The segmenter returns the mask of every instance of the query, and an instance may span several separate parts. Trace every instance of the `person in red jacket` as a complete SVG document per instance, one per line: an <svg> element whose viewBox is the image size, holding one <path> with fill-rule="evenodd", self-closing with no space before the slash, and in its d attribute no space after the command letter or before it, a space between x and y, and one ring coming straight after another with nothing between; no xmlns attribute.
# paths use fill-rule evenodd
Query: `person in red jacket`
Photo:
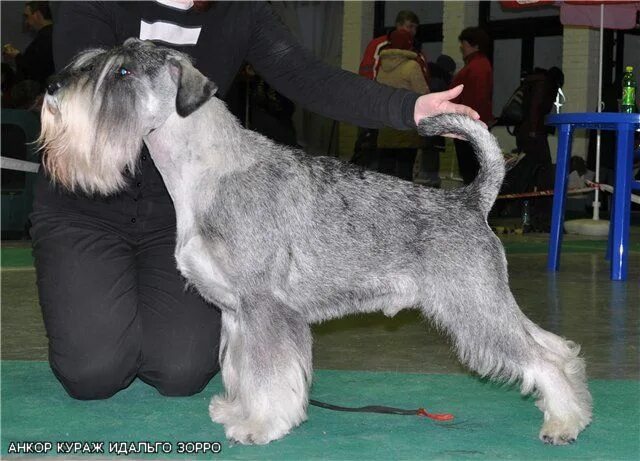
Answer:
<svg viewBox="0 0 640 461"><path fill-rule="evenodd" d="M460 42L460 49L466 65L455 75L450 87L451 89L463 83L464 89L455 102L467 105L478 112L482 121L490 127L494 120L492 109L493 71L488 57L491 44L491 40L485 31L477 27L471 27L463 30L458 38ZM470 144L465 141L454 140L460 173L465 184L471 183L477 174L479 166Z"/></svg>
<svg viewBox="0 0 640 461"><path fill-rule="evenodd" d="M359 71L360 75L373 80L375 79L379 66L379 54L382 49L390 43L389 34L385 34L371 40L367 46L360 64ZM397 13L395 25L397 30L404 30L409 32L413 38L416 34L419 20L416 14L411 11L404 10Z"/></svg>

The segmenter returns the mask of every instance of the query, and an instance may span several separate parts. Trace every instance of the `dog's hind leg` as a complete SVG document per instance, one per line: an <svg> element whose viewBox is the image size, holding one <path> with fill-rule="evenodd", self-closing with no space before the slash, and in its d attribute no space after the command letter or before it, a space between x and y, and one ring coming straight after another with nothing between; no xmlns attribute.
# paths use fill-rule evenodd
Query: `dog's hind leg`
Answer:
<svg viewBox="0 0 640 461"><path fill-rule="evenodd" d="M439 297L439 306L424 307L425 314L450 333L461 361L479 374L499 380L512 382L520 380L523 394L535 392L539 399L537 404L544 414L544 421L539 437L547 443L560 444L572 443L591 420L591 397L587 388L584 363L578 356L579 349L576 345L538 327L521 312L511 294L505 281L495 283L484 280L482 285L475 285L470 277L471 282L464 289L460 289L460 283L448 284L449 293Z"/></svg>
<svg viewBox="0 0 640 461"><path fill-rule="evenodd" d="M237 314L224 314L223 338L221 362L223 379L226 395L214 397L210 405L210 414L213 420L224 424L226 437L244 444L264 444L282 437L306 419L306 411L312 371L312 340L309 326L301 314L285 305L270 294L246 300Z"/></svg>
<svg viewBox="0 0 640 461"><path fill-rule="evenodd" d="M574 442L581 431L590 423L592 415L592 400L587 384L584 360L579 357L580 346L542 329L526 318L524 324L527 331L533 340L536 353L535 361L525 368L523 380L534 384L538 397L537 406L544 414L544 422L539 435L540 439L547 443L556 444L565 444Z"/></svg>

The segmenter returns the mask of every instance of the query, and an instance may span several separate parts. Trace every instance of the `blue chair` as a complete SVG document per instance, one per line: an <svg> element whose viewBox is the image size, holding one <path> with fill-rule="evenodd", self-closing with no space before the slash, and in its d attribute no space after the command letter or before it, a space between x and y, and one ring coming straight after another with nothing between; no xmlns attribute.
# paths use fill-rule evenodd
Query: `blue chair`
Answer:
<svg viewBox="0 0 640 461"><path fill-rule="evenodd" d="M640 128L640 114L612 113L604 113L571 113L550 115L546 119L546 124L558 127L558 145L550 240L547 268L552 271L558 271L563 231L563 226L573 131L577 128L588 129L611 130L617 132L617 144L615 166L615 179L608 246L611 258L610 276L612 280L627 280L627 259L629 251L630 211L632 190L640 190L640 183L633 178L634 135L636 130Z"/></svg>

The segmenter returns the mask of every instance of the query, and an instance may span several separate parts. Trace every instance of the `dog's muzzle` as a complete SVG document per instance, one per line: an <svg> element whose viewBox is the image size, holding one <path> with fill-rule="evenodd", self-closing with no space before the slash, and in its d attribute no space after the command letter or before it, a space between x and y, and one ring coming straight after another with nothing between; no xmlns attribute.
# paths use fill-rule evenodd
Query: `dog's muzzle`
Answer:
<svg viewBox="0 0 640 461"><path fill-rule="evenodd" d="M58 79L55 78L51 79L47 86L46 91L48 95L52 95L53 96L62 86L62 81Z"/></svg>

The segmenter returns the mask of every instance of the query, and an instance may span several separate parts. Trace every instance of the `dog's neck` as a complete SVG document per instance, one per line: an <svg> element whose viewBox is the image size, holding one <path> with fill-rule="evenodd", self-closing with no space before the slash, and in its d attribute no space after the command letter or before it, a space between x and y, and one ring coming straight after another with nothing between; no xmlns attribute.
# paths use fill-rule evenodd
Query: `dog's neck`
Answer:
<svg viewBox="0 0 640 461"><path fill-rule="evenodd" d="M182 117L173 112L162 125L148 134L144 139L156 166L161 173L169 190L199 173L210 170L218 177L245 165L249 161L243 153L247 151L243 147L246 138L243 134L244 129L218 98L213 98L187 117Z"/></svg>

